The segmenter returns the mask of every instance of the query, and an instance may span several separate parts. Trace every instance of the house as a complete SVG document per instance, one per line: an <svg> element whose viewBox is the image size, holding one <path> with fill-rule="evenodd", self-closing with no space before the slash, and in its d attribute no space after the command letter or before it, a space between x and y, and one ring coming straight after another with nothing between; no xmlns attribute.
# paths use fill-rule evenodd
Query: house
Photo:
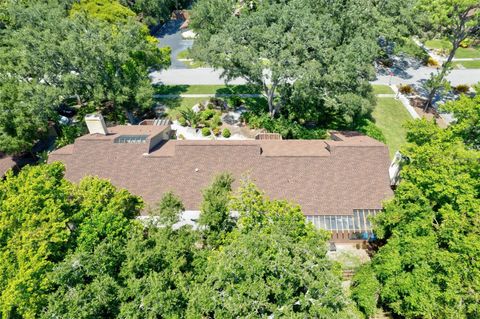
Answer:
<svg viewBox="0 0 480 319"><path fill-rule="evenodd" d="M170 190L182 198L186 209L184 216L190 222L198 217L202 197L201 190L209 185L215 175L221 172L231 172L238 182L244 175L250 178L272 199L287 199L300 205L307 219L319 227L332 231L335 240L349 240L372 230L367 216L376 214L382 207L382 201L392 196L388 171L390 162L388 150L385 145L375 140L357 133L332 133L332 140L279 140L275 139L255 140L200 141L170 139L170 128L168 124L106 127L101 116L93 115L85 118L91 134L77 138L75 142L50 154L48 162L59 161L66 165L66 178L75 182L87 175L94 175L108 179L115 185L143 197L147 204L153 205L160 200L163 194Z"/></svg>

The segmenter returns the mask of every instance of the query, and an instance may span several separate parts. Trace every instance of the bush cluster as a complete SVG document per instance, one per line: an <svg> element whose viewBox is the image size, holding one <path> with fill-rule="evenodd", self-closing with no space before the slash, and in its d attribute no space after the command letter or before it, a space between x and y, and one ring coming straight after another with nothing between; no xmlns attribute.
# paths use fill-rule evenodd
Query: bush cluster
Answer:
<svg viewBox="0 0 480 319"><path fill-rule="evenodd" d="M414 91L412 86L408 85L401 85L399 89L400 93L408 95L412 94Z"/></svg>
<svg viewBox="0 0 480 319"><path fill-rule="evenodd" d="M437 67L439 66L439 62L433 58L432 57L428 57L427 64L428 66Z"/></svg>
<svg viewBox="0 0 480 319"><path fill-rule="evenodd" d="M284 139L324 139L327 135L325 129L317 128L308 128L296 122L293 122L283 117L275 118L271 118L268 114L256 115L250 112L247 112L242 115L251 128L265 128L268 132L279 133Z"/></svg>
<svg viewBox="0 0 480 319"><path fill-rule="evenodd" d="M360 126L356 129L360 132L368 136L381 142L386 143L386 139L382 132L372 121L368 120L363 120Z"/></svg>
<svg viewBox="0 0 480 319"><path fill-rule="evenodd" d="M470 88L468 85L459 85L454 87L454 92L458 94L465 94L469 92Z"/></svg>

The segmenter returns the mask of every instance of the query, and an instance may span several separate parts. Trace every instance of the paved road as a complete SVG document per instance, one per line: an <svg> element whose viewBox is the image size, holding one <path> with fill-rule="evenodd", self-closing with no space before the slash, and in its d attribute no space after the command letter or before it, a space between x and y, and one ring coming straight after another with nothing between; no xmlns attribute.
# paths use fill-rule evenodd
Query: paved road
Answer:
<svg viewBox="0 0 480 319"><path fill-rule="evenodd" d="M185 85L198 84L208 85L219 84L223 84L226 82L220 78L222 72L207 68L183 69L174 69L170 68L161 72L154 72L150 74L153 83L170 84L181 84ZM237 79L229 82L231 84L244 84L247 82L243 79Z"/></svg>
<svg viewBox="0 0 480 319"><path fill-rule="evenodd" d="M375 84L418 84L422 82L422 80L428 79L431 73L436 72L436 69L428 67L421 67L417 69L409 68L404 71L400 71L394 72L394 76L384 75L378 75L377 79L371 83ZM451 83L453 85L465 84L472 85L480 82L480 69L457 69L451 71L447 78Z"/></svg>
<svg viewBox="0 0 480 319"><path fill-rule="evenodd" d="M177 59L177 54L193 46L193 40L184 40L181 35L182 32L187 31L179 29L184 20L176 19L178 20L171 20L164 25L162 27L155 36L159 39L159 47L171 47L171 64L170 69L183 69L188 67L182 62Z"/></svg>
<svg viewBox="0 0 480 319"><path fill-rule="evenodd" d="M224 80L220 78L221 72L210 68L184 69L170 69L159 72L153 72L151 76L153 83L174 84L183 84L187 85L192 84L225 84ZM384 75L378 75L378 78L371 83L376 84L417 84L429 77L430 73L435 72L435 69L427 67L421 67L417 69L411 68L404 70L400 70L394 71L394 76ZM480 82L480 69L467 69L463 70L454 70L449 74L448 78L452 83L452 85L467 84L471 85ZM243 79L236 79L228 83L233 84L243 84L247 81Z"/></svg>

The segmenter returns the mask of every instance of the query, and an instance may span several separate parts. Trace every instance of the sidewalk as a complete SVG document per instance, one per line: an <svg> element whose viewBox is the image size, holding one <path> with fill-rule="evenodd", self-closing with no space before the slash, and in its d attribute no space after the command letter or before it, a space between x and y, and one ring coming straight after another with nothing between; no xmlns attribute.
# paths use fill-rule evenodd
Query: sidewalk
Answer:
<svg viewBox="0 0 480 319"><path fill-rule="evenodd" d="M407 110L414 119L420 119L420 117L413 107L411 106L407 97L400 93L399 92L398 88L394 85L390 85L390 88L394 91L396 95L393 96L395 99L398 95L398 100L402 103Z"/></svg>

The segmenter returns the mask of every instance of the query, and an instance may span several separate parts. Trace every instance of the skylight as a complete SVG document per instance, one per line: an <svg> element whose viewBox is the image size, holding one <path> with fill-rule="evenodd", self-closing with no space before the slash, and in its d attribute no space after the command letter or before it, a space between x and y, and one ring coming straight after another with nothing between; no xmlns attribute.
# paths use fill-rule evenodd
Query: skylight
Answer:
<svg viewBox="0 0 480 319"><path fill-rule="evenodd" d="M114 139L114 143L137 144L147 143L146 142L148 135L122 135Z"/></svg>

